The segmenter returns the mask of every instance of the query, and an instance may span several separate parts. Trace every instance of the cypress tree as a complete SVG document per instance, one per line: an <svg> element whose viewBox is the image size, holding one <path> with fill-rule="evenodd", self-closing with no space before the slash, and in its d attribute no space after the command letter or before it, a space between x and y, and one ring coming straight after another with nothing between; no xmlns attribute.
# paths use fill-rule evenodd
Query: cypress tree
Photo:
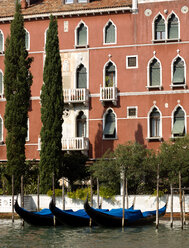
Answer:
<svg viewBox="0 0 189 248"><path fill-rule="evenodd" d="M42 122L41 137L40 167L41 186L40 187L42 192L45 193L51 188L52 184L52 179L53 173L55 176L55 181L57 181L60 167L62 162L62 145L61 141L62 135L62 126L63 120L62 116L63 112L63 103L62 84L61 61L59 50L58 30L57 21L52 15L50 21L49 27L47 32L46 49L46 55L43 78L44 83L42 87L41 98L41 118Z"/></svg>
<svg viewBox="0 0 189 248"><path fill-rule="evenodd" d="M25 141L27 134L27 124L28 112L30 104L30 96L31 94L30 89L32 82L32 76L29 70L32 58L28 58L28 54L25 47L25 36L24 21L21 12L21 7L17 0L16 5L16 9L15 13L14 18L11 24L10 37L8 37L6 41L5 64L5 73L4 77L5 91L6 102L5 115L5 126L7 130L6 142L7 152L7 179L10 180L12 174L14 174L15 180L15 189L18 193L20 182L20 176L24 175L25 169Z"/></svg>

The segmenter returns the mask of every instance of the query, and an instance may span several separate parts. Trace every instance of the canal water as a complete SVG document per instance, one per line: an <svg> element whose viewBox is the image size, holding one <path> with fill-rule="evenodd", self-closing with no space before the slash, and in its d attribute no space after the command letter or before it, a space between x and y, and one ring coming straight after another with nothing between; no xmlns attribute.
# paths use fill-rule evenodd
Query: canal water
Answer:
<svg viewBox="0 0 189 248"><path fill-rule="evenodd" d="M162 247L171 248L189 248L189 224L186 225L182 231L179 221L175 222L172 230L168 221L161 221L157 232L155 229L155 225L140 227L120 228L110 229L98 227L91 228L87 227L83 228L53 227L34 227L27 224L23 227L20 220L15 220L15 224L12 224L11 220L0 220L0 248L15 248L20 247L25 248L49 248L97 248L158 248Z"/></svg>

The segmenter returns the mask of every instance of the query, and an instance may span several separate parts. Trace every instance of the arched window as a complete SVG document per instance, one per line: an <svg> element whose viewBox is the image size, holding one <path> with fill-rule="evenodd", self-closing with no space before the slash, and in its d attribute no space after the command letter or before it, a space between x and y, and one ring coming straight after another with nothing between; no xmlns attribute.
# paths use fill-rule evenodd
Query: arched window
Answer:
<svg viewBox="0 0 189 248"><path fill-rule="evenodd" d="M25 31L25 46L26 50L29 50L30 48L30 36L28 31L26 29Z"/></svg>
<svg viewBox="0 0 189 248"><path fill-rule="evenodd" d="M112 62L110 62L106 65L105 72L105 87L113 87L114 84L115 86L115 67Z"/></svg>
<svg viewBox="0 0 189 248"><path fill-rule="evenodd" d="M103 134L104 138L109 138L111 139L116 137L116 130L115 115L111 109L109 109L105 116L104 123L105 121L104 126Z"/></svg>
<svg viewBox="0 0 189 248"><path fill-rule="evenodd" d="M3 52L4 48L4 39L2 31L0 29L0 52Z"/></svg>
<svg viewBox="0 0 189 248"><path fill-rule="evenodd" d="M106 26L104 32L105 30L105 43L115 43L115 26L110 20Z"/></svg>
<svg viewBox="0 0 189 248"><path fill-rule="evenodd" d="M174 39L179 38L179 24L178 19L175 15L174 13L172 14L171 15L168 20L168 39Z"/></svg>
<svg viewBox="0 0 189 248"><path fill-rule="evenodd" d="M153 108L152 112L150 114L150 137L160 137L160 114L158 110L156 109L158 108Z"/></svg>
<svg viewBox="0 0 189 248"><path fill-rule="evenodd" d="M185 134L185 114L181 107L178 107L174 113L173 122L173 126L172 133L174 137L179 136L184 136Z"/></svg>
<svg viewBox="0 0 189 248"><path fill-rule="evenodd" d="M158 16L155 21L154 32L155 30L155 40L160 40L165 39L165 22L161 15L158 15Z"/></svg>
<svg viewBox="0 0 189 248"><path fill-rule="evenodd" d="M154 58L151 62L150 65L150 67L149 74L150 72L149 79L150 86L159 86L160 84L160 64L157 60L157 59Z"/></svg>
<svg viewBox="0 0 189 248"><path fill-rule="evenodd" d="M76 87L79 88L86 88L87 86L87 74L86 69L82 63L77 69L77 73L76 71L77 77L77 82Z"/></svg>
<svg viewBox="0 0 189 248"><path fill-rule="evenodd" d="M173 66L173 72L172 81L173 85L181 84L185 84L185 65L183 60L179 57L174 61Z"/></svg>
<svg viewBox="0 0 189 248"><path fill-rule="evenodd" d="M3 87L4 89L3 84L3 74L1 70L0 71L0 95L4 94L3 93Z"/></svg>
<svg viewBox="0 0 189 248"><path fill-rule="evenodd" d="M3 141L3 120L1 116L0 117L0 141Z"/></svg>
<svg viewBox="0 0 189 248"><path fill-rule="evenodd" d="M85 23L81 23L77 29L77 45L80 46L86 46L87 44L87 27L83 24Z"/></svg>
<svg viewBox="0 0 189 248"><path fill-rule="evenodd" d="M77 123L77 137L86 137L86 116L85 116L83 111L80 111L78 116L77 117L76 121Z"/></svg>

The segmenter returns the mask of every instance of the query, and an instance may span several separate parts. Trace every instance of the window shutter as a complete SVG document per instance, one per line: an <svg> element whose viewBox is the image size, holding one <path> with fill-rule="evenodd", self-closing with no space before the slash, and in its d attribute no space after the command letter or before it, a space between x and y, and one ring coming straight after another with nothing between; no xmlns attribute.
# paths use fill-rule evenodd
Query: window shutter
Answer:
<svg viewBox="0 0 189 248"><path fill-rule="evenodd" d="M83 25L85 24L81 24L79 28L78 29L78 38L77 36L78 40L78 45L87 45L87 28Z"/></svg>
<svg viewBox="0 0 189 248"><path fill-rule="evenodd" d="M78 68L77 73L77 88L86 88L87 80L86 68L82 65Z"/></svg>
<svg viewBox="0 0 189 248"><path fill-rule="evenodd" d="M173 14L169 20L168 23L168 39L171 39L178 38L178 20L174 14Z"/></svg>
<svg viewBox="0 0 189 248"><path fill-rule="evenodd" d="M2 133L3 129L2 122L3 124L1 117L0 119L0 141L2 141Z"/></svg>
<svg viewBox="0 0 189 248"><path fill-rule="evenodd" d="M160 66L157 60L155 58L152 63L150 65L150 86L156 86L160 85Z"/></svg>
<svg viewBox="0 0 189 248"><path fill-rule="evenodd" d="M179 58L175 61L174 65L173 80L173 84L183 84L185 82L184 73L184 62Z"/></svg>
<svg viewBox="0 0 189 248"><path fill-rule="evenodd" d="M155 22L155 31L158 32L165 32L165 23L162 17L160 15Z"/></svg>
<svg viewBox="0 0 189 248"><path fill-rule="evenodd" d="M1 31L0 32L0 52L3 51L3 35Z"/></svg>
<svg viewBox="0 0 189 248"><path fill-rule="evenodd" d="M29 49L29 34L26 30L25 32L25 46L26 50Z"/></svg>
<svg viewBox="0 0 189 248"><path fill-rule="evenodd" d="M107 26L105 30L105 43L115 43L115 29L114 25L110 22Z"/></svg>
<svg viewBox="0 0 189 248"><path fill-rule="evenodd" d="M184 134L184 127L185 129L184 120L183 118L181 119L176 119L174 123L172 132L173 134L182 135Z"/></svg>
<svg viewBox="0 0 189 248"><path fill-rule="evenodd" d="M4 93L3 92L3 76L1 71L0 73L0 94Z"/></svg>
<svg viewBox="0 0 189 248"><path fill-rule="evenodd" d="M105 121L105 125L103 133L105 135L113 135L115 131L115 116L113 112L111 112L107 114L106 117Z"/></svg>

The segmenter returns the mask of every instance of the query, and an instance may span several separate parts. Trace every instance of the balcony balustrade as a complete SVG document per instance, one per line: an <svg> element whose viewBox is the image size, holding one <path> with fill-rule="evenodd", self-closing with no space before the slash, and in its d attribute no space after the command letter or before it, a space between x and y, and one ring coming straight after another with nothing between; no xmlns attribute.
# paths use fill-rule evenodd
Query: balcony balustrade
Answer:
<svg viewBox="0 0 189 248"><path fill-rule="evenodd" d="M85 137L72 137L68 138L62 138L62 150L67 151L87 151L89 148L89 139ZM41 150L41 139L39 136L38 141L38 150Z"/></svg>
<svg viewBox="0 0 189 248"><path fill-rule="evenodd" d="M117 88L115 86L111 87L104 87L100 86L100 100L101 102L105 102L109 101L108 102L112 101L115 106L117 103Z"/></svg>
<svg viewBox="0 0 189 248"><path fill-rule="evenodd" d="M78 88L80 89L64 89L63 92L64 99L64 103L72 104L73 103L82 103L86 104L88 101L88 96L89 94L87 89L83 88Z"/></svg>

